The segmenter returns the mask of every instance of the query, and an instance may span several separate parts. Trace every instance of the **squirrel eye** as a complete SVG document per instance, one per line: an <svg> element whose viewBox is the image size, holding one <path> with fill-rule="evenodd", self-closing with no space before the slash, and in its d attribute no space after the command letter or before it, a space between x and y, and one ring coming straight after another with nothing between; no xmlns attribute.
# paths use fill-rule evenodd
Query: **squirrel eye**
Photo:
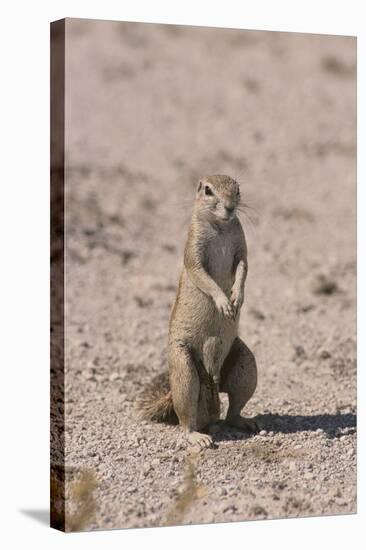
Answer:
<svg viewBox="0 0 366 550"><path fill-rule="evenodd" d="M205 186L205 194L208 195L212 196L213 194L213 193L210 187L209 186Z"/></svg>

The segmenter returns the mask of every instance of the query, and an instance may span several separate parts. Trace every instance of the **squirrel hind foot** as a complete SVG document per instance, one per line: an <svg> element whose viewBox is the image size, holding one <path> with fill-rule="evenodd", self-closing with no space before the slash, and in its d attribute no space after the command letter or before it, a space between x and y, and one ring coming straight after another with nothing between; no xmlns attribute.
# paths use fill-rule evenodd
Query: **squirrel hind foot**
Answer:
<svg viewBox="0 0 366 550"><path fill-rule="evenodd" d="M231 426L241 431L252 433L254 434L259 432L260 430L259 426L257 422L254 418L248 418L242 417L240 415L230 418L226 418L226 423Z"/></svg>
<svg viewBox="0 0 366 550"><path fill-rule="evenodd" d="M189 432L187 435L187 440L190 445L194 447L199 449L203 449L213 447L213 441L211 435L195 431L193 432Z"/></svg>

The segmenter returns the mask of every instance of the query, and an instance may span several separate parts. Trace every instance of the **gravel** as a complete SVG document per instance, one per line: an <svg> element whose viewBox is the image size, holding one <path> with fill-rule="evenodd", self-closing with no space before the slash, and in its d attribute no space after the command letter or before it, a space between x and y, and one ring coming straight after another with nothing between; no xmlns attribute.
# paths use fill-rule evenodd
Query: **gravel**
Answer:
<svg viewBox="0 0 366 550"><path fill-rule="evenodd" d="M352 38L282 33L240 32L82 21L68 21L67 104L66 275L65 312L67 512L68 525L75 529L102 529L356 513L356 393L355 76L355 42ZM221 425L214 436L216 448L197 453L187 447L178 427L137 421L133 400L154 375L166 370L167 328L181 264L196 180L205 173L226 173L241 180L243 198L257 209L247 211L254 225L244 218L249 250L249 273L239 333L256 355L259 371L258 387L244 414L256 417L262 431L252 437ZM95 504L75 521L82 494ZM338 72L323 60L330 55L349 70ZM222 395L222 413L227 409L227 397Z"/></svg>

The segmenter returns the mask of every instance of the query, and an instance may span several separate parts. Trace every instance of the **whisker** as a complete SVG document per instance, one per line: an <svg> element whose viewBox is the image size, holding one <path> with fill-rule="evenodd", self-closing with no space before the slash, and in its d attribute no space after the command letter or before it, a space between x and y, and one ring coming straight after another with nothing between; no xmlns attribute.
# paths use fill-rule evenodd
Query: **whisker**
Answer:
<svg viewBox="0 0 366 550"><path fill-rule="evenodd" d="M253 215L252 217L252 212L248 213L248 209L244 207L239 205L237 208L237 211L242 213L244 215L251 219L257 220L257 222L259 221L260 217L258 211L255 209L250 209L253 210Z"/></svg>
<svg viewBox="0 0 366 550"><path fill-rule="evenodd" d="M239 211L239 217L242 221L247 222L249 223L252 228L256 227L258 225L256 220L255 220L246 213L241 211Z"/></svg>
<svg viewBox="0 0 366 550"><path fill-rule="evenodd" d="M246 201L242 201L242 199L239 203L238 207L240 208L240 207L252 210L259 216L259 213L257 207L252 204L248 203L246 199Z"/></svg>

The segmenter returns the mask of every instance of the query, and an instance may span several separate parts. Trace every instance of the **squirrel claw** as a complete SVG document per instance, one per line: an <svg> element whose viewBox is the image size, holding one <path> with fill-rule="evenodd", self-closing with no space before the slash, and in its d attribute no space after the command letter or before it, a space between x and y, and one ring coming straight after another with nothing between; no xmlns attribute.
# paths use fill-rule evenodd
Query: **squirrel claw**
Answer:
<svg viewBox="0 0 366 550"><path fill-rule="evenodd" d="M211 436L210 435L198 432L190 432L187 437L188 441L190 445L200 447L198 448L203 449L208 448L213 446L213 441Z"/></svg>

